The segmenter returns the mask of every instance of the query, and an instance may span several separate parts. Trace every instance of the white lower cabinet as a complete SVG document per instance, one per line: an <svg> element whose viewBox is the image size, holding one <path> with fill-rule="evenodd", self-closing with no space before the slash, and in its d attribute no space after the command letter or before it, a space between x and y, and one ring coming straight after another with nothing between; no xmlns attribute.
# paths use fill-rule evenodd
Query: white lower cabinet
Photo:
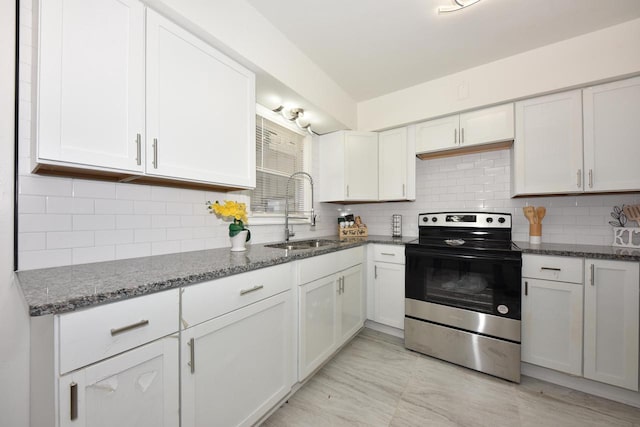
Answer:
<svg viewBox="0 0 640 427"><path fill-rule="evenodd" d="M179 423L179 389L177 363L178 365L178 335L173 335L142 346L119 355L64 375L59 378L59 426L92 427L110 426L129 427L177 427Z"/></svg>
<svg viewBox="0 0 640 427"><path fill-rule="evenodd" d="M288 394L294 381L293 358L291 291L290 290L192 327L183 331L181 348L182 354L182 427L227 426L250 426Z"/></svg>
<svg viewBox="0 0 640 427"><path fill-rule="evenodd" d="M299 344L298 381L304 380L327 360L336 350L356 333L364 324L364 299L361 263L340 271L303 284L299 288ZM301 270L301 277L305 276ZM339 254L335 253L328 256Z"/></svg>
<svg viewBox="0 0 640 427"><path fill-rule="evenodd" d="M585 274L586 279L584 302L585 309L584 330L584 377L632 390L638 391L639 337L639 298L640 276L638 263L592 259L586 259Z"/></svg>
<svg viewBox="0 0 640 427"><path fill-rule="evenodd" d="M386 325L400 329L404 329L405 304L405 286L404 282L405 276L405 269L404 246L378 245L374 245L373 250L373 288L372 286L373 298L368 300L373 303L373 310L369 310L372 320L378 323Z"/></svg>
<svg viewBox="0 0 640 427"><path fill-rule="evenodd" d="M574 375L582 375L582 358L583 294L583 283L573 283L527 278L523 278L522 287L522 361Z"/></svg>

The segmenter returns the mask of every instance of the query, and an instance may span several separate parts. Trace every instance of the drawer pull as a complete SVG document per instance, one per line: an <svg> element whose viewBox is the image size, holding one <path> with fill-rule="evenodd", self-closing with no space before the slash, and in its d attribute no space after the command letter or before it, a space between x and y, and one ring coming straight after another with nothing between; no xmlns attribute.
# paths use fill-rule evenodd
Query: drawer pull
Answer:
<svg viewBox="0 0 640 427"><path fill-rule="evenodd" d="M560 272L561 270L561 268L542 267L541 266L541 270L546 270Z"/></svg>
<svg viewBox="0 0 640 427"><path fill-rule="evenodd" d="M381 255L392 256L396 256L394 255L396 254L392 253L381 252Z"/></svg>
<svg viewBox="0 0 640 427"><path fill-rule="evenodd" d="M78 417L78 387L77 383L73 382L70 385L70 420L76 420Z"/></svg>
<svg viewBox="0 0 640 427"><path fill-rule="evenodd" d="M590 285L593 286L595 285L595 268L594 264L591 264L590 267Z"/></svg>
<svg viewBox="0 0 640 427"><path fill-rule="evenodd" d="M528 296L528 283L529 282L525 281L525 293L524 291L525 296Z"/></svg>
<svg viewBox="0 0 640 427"><path fill-rule="evenodd" d="M112 336L115 336L122 333L127 332L131 330L146 326L149 324L149 320L141 320L139 322L118 328L112 329L110 330Z"/></svg>
<svg viewBox="0 0 640 427"><path fill-rule="evenodd" d="M191 337L188 344L190 348L190 362L189 360L188 364L190 367L190 371L193 375L195 372L195 339Z"/></svg>
<svg viewBox="0 0 640 427"><path fill-rule="evenodd" d="M244 295L249 293L254 292L263 288L265 287L262 285L257 285L249 289L244 289L240 291L240 295Z"/></svg>

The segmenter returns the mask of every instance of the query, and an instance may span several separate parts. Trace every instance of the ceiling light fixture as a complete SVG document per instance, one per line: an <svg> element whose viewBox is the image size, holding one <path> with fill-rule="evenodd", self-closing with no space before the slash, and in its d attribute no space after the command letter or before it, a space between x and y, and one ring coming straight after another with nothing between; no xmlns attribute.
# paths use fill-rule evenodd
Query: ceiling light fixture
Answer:
<svg viewBox="0 0 640 427"><path fill-rule="evenodd" d="M311 128L311 123L307 121L306 125L301 125L301 120L304 116L304 108L287 108L281 105L271 111L277 113L281 113L282 117L289 121L293 121L300 129L307 132L312 135L317 135Z"/></svg>
<svg viewBox="0 0 640 427"><path fill-rule="evenodd" d="M438 13L445 13L458 11L470 6L479 2L481 0L452 0L455 5L449 6L440 6L438 9Z"/></svg>

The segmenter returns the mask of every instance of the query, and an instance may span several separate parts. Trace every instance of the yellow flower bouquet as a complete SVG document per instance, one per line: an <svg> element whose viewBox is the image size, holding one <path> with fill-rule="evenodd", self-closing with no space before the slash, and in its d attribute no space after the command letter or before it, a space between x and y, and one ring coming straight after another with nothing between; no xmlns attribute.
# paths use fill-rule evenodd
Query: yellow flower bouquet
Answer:
<svg viewBox="0 0 640 427"><path fill-rule="evenodd" d="M225 200L223 205L216 201L215 203L207 202L207 206L210 212L215 214L220 217L226 218L230 218L234 221L229 226L229 236L234 237L242 231L246 230L248 231L246 241L249 241L251 237L251 233L244 225L248 222L247 215L246 205L247 204L229 200Z"/></svg>

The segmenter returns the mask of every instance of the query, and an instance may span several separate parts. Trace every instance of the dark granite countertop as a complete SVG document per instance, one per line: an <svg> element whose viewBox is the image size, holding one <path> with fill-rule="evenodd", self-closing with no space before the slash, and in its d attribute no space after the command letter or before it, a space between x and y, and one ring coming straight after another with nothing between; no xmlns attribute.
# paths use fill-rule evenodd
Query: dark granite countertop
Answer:
<svg viewBox="0 0 640 427"><path fill-rule="evenodd" d="M372 243L391 244L404 244L417 239L413 237L394 238L386 236L370 236L365 239L339 241L336 236L319 238L335 240L335 244L312 249L289 251L267 247L263 244L247 246L247 252L231 252L226 248L147 257L17 272L17 277L28 305L30 316L67 313L78 309L202 282L288 262Z"/></svg>
<svg viewBox="0 0 640 427"><path fill-rule="evenodd" d="M640 262L640 249L629 248L608 246L572 244L557 244L553 243L531 244L527 242L516 241L515 244L522 249L523 253L533 254L578 257Z"/></svg>

